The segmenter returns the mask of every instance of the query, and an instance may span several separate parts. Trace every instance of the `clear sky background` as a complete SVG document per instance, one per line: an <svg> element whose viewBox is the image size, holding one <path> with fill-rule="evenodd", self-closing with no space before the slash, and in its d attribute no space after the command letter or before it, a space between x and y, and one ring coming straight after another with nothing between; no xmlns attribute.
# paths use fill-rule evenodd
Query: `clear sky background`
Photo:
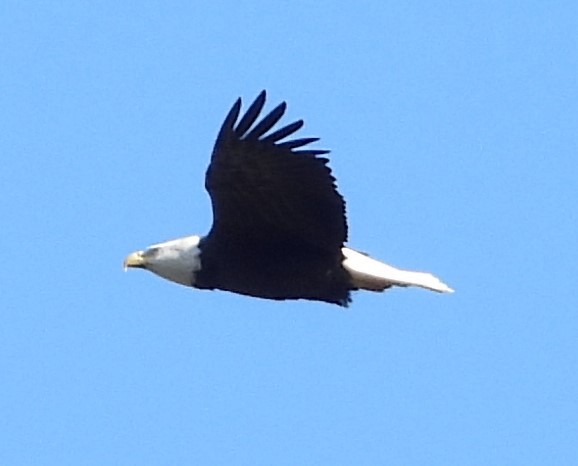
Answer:
<svg viewBox="0 0 578 466"><path fill-rule="evenodd" d="M0 241L0 465L155 465L208 464L261 465L573 465L578 464L578 135L578 2L543 2L235 1L226 2L4 1L0 7ZM194 233L206 233L212 221L204 174L217 130L236 97L251 101L261 89L268 89L268 109L286 99L289 105L285 123L303 117L307 123L300 135L323 137L318 146L332 149L331 164L348 204L351 245L397 266L433 271L457 290L453 296L412 289L394 290L383 294L357 293L350 309L306 301L276 302L180 287L141 271L122 272L124 255L152 243Z"/></svg>

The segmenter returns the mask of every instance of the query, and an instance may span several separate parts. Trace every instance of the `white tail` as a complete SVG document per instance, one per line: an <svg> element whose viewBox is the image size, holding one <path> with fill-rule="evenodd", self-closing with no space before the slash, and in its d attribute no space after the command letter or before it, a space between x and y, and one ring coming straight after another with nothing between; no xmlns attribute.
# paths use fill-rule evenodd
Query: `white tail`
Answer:
<svg viewBox="0 0 578 466"><path fill-rule="evenodd" d="M416 286L438 292L452 293L454 290L430 273L401 270L376 260L366 255L345 247L341 249L345 257L343 264L344 268L350 273L353 283L357 288L374 291L381 291L392 286Z"/></svg>

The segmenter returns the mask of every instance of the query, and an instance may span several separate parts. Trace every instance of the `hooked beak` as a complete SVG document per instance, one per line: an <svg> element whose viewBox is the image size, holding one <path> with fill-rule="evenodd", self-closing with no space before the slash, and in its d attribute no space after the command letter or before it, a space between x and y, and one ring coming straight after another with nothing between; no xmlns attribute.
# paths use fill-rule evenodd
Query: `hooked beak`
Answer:
<svg viewBox="0 0 578 466"><path fill-rule="evenodd" d="M145 260L143 256L143 251L136 251L127 256L124 261L123 265L125 272L129 268L145 268Z"/></svg>

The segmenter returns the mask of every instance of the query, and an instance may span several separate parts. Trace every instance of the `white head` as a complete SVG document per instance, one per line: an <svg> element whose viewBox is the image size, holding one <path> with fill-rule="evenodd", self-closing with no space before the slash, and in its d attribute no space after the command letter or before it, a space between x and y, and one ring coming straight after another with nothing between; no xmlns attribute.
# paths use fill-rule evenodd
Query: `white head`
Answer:
<svg viewBox="0 0 578 466"><path fill-rule="evenodd" d="M144 250L134 252L127 257L124 262L124 268L141 268L146 269L168 280L187 286L193 286L195 279L195 274L200 270L201 266L199 243L201 239L199 236L194 235L165 242L153 245Z"/></svg>

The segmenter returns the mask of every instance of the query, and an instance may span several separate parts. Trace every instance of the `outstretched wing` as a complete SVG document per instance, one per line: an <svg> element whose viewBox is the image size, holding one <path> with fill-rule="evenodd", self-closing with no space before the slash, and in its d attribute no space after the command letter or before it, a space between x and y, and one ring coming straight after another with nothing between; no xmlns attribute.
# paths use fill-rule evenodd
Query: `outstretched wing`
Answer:
<svg viewBox="0 0 578 466"><path fill-rule="evenodd" d="M209 236L215 236L241 244L261 239L277 241L297 241L329 251L339 251L347 237L347 228L344 200L338 192L326 158L319 156L330 151L303 148L319 138L307 138L282 141L303 127L302 119L267 134L282 117L286 109L286 102L281 103L256 124L266 99L266 92L262 91L243 116L238 120L241 108L241 99L237 100L228 114L219 132L206 175L205 186L211 197L214 220Z"/></svg>

